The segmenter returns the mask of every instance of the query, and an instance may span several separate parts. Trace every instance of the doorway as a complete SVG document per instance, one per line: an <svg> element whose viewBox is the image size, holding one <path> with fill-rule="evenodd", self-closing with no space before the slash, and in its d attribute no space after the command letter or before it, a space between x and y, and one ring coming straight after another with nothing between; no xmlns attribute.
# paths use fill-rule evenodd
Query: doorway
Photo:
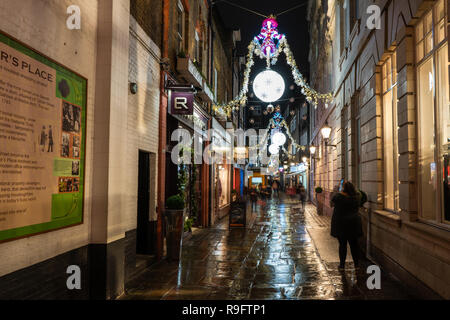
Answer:
<svg viewBox="0 0 450 320"><path fill-rule="evenodd" d="M150 153L142 151L139 151L139 160L138 183L138 203L136 245L136 253L139 255L147 255L152 254L152 240L150 226L150 197L151 193L150 174Z"/></svg>

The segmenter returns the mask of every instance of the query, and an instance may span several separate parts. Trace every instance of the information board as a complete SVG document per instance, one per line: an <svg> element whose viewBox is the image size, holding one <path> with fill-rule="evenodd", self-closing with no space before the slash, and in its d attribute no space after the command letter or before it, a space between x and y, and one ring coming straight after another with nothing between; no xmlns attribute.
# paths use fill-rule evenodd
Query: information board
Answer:
<svg viewBox="0 0 450 320"><path fill-rule="evenodd" d="M0 32L0 242L11 240L83 223L86 127L87 80L25 45Z"/></svg>

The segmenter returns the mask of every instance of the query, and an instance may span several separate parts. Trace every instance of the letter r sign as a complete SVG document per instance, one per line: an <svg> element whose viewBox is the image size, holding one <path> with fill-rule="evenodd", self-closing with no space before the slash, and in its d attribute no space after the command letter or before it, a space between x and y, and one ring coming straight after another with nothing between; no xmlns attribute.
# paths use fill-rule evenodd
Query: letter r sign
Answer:
<svg viewBox="0 0 450 320"><path fill-rule="evenodd" d="M189 92L180 92L172 91L170 94L170 110L171 114L178 115L193 115L193 99L194 101L193 93Z"/></svg>
<svg viewBox="0 0 450 320"><path fill-rule="evenodd" d="M176 98L175 99L175 109L178 110L189 110L188 106L187 105L187 98L185 97L178 97Z"/></svg>

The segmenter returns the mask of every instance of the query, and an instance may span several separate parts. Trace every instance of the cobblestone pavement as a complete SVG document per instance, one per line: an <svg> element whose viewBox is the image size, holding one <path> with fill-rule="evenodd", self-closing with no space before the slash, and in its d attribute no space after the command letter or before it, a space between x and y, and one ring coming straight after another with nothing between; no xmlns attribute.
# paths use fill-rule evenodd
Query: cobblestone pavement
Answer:
<svg viewBox="0 0 450 320"><path fill-rule="evenodd" d="M171 263L164 261L150 268L133 280L130 288L121 299L206 300L279 300L287 300L318 299L323 300L350 299L355 300L378 299L411 299L399 283L386 275L382 275L382 290L367 290L366 280L368 276L364 272L357 274L352 267L352 263L348 263L345 273L338 272L338 264L326 264L322 262L306 229L308 223L326 224L325 218L314 218L314 207L308 206L307 212L311 215L307 220L304 213L299 209L298 202L288 199L269 201L265 208L258 207L256 220L249 230L238 229L228 230L227 219L214 228L197 230L190 239L183 243L182 258L180 263ZM365 260L363 267L369 266L369 262Z"/></svg>

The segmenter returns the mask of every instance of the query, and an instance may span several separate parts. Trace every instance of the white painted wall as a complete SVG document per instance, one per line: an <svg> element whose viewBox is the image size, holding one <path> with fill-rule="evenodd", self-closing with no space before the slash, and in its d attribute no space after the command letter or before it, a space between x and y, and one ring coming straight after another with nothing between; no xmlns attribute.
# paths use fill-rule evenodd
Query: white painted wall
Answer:
<svg viewBox="0 0 450 320"><path fill-rule="evenodd" d="M128 175L125 193L126 197L126 231L136 229L138 181L139 150L153 153L156 160L152 165L151 170L151 189L153 198L150 204L150 221L157 221L156 209L157 189L157 161L158 147L160 91L160 50L156 45L136 22L134 18L130 15L129 76L128 78L130 83L137 83L138 87L138 91L136 95L128 94L127 160Z"/></svg>
<svg viewBox="0 0 450 320"><path fill-rule="evenodd" d="M1 0L0 5L0 30L8 34L83 76L88 79L87 124L87 138L85 184L86 195L84 206L84 224L79 226L0 244L0 276L4 275L43 261L88 244L91 218L91 201L93 162L93 112L94 108L97 46L97 1L87 0ZM81 8L82 16L81 30L68 30L66 26L67 14L67 9L71 4L76 4Z"/></svg>

